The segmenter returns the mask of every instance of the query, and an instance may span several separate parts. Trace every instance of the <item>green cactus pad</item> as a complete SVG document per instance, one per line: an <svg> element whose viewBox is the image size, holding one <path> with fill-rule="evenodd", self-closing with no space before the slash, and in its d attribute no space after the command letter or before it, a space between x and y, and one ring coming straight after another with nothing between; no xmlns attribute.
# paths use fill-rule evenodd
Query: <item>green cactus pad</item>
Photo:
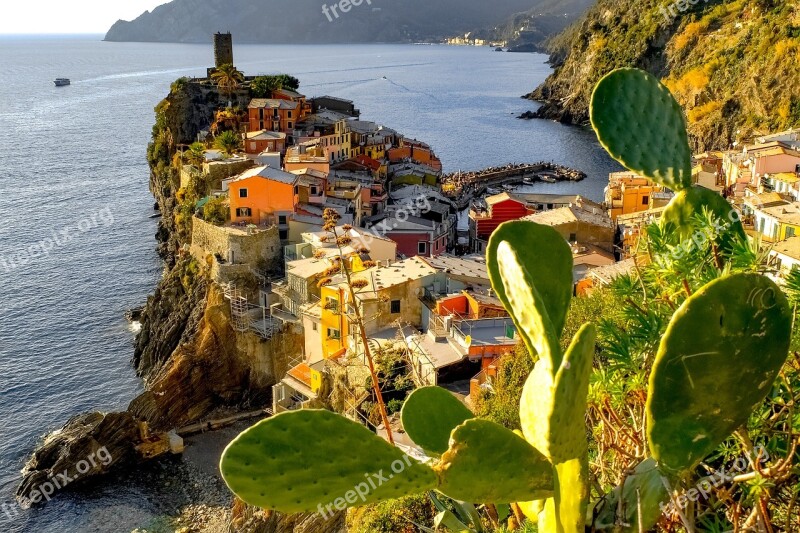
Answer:
<svg viewBox="0 0 800 533"><path fill-rule="evenodd" d="M662 506L668 506L670 502L670 495L666 489L662 479L663 475L658 468L656 462L653 458L649 458L638 465L632 474L626 477L622 487L618 486L594 505L591 525L598 530L614 530L623 533L637 533L641 531L649 531L654 527L663 513ZM623 501L622 516L617 516L621 492ZM639 507L642 513L642 528L639 527Z"/></svg>
<svg viewBox="0 0 800 533"><path fill-rule="evenodd" d="M652 454L661 469L669 473L678 473L693 467L747 420L753 408L765 398L788 356L792 316L787 300L778 287L766 277L754 274L737 274L713 281L687 299L675 313L662 339L650 379L647 407L648 438Z"/></svg>
<svg viewBox="0 0 800 533"><path fill-rule="evenodd" d="M583 533L588 503L588 480L589 476L588 467L588 458L584 456L555 464L555 492L554 497L546 500L543 511L539 514L539 531L546 532L573 533Z"/></svg>
<svg viewBox="0 0 800 533"><path fill-rule="evenodd" d="M487 251L487 260L490 279L499 298L511 315L524 341L531 352L549 360L554 371L560 365L561 355L558 343L566 318L572 294L573 285L572 272L573 261L570 247L562 236L552 228L527 221L515 221L502 224L491 236Z"/></svg>
<svg viewBox="0 0 800 533"><path fill-rule="evenodd" d="M287 513L311 512L345 506L356 506L431 490L437 485L437 478L432 469L411 459L363 426L331 412L322 410L303 410L283 413L262 421L240 434L224 451L220 466L223 478L232 491L247 503L261 508L278 510Z"/></svg>
<svg viewBox="0 0 800 533"><path fill-rule="evenodd" d="M441 461L435 468L440 478L439 490L451 498L474 503L509 503L543 498L553 495L553 469L549 461L537 450L516 434L500 425L486 420L472 419L459 426L452 432L450 449L442 456Z"/></svg>
<svg viewBox="0 0 800 533"><path fill-rule="evenodd" d="M663 212L660 223L662 227L669 223L673 224L677 230L680 239L692 238L696 224L694 219L696 215L701 214L705 208L711 211L725 229L720 244L727 250L733 238L745 238L745 233L738 214L726 200L717 193L705 188L696 186L680 191L670 202Z"/></svg>
<svg viewBox="0 0 800 533"><path fill-rule="evenodd" d="M585 425L588 391L594 353L596 333L593 325L585 324L577 333L554 377L545 366L536 365L524 387L520 407L520 414L522 429L526 439L552 461L556 470L555 496L545 502L544 510L540 514L541 531L554 531L575 532L582 531L588 502L588 446Z"/></svg>
<svg viewBox="0 0 800 533"><path fill-rule="evenodd" d="M474 417L472 412L450 392L442 388L433 386L417 389L409 396L403 406L401 416L403 428L414 443L421 447L426 451L437 454L441 454L447 451L452 430L464 422Z"/></svg>
<svg viewBox="0 0 800 533"><path fill-rule="evenodd" d="M542 371L538 362L524 385L520 406L521 427L526 439L555 463L574 458L588 447L584 423L587 404L588 390L594 354L596 333L593 324L585 324L576 334L554 378Z"/></svg>
<svg viewBox="0 0 800 533"><path fill-rule="evenodd" d="M677 190L691 187L691 154L684 115L680 106L668 90L657 78L641 70L629 68L613 70L595 86L590 105L590 120L601 143L611 156L629 169L650 178L667 187Z"/></svg>

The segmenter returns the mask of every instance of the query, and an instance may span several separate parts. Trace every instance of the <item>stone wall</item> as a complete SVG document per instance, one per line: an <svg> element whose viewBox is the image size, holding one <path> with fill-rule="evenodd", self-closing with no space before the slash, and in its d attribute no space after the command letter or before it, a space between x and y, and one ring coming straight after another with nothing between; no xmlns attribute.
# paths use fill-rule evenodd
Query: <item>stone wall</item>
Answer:
<svg viewBox="0 0 800 533"><path fill-rule="evenodd" d="M235 265L244 265L261 270L275 271L280 269L282 262L282 248L278 228L274 226L266 229L259 229L250 234L237 228L213 225L198 218L193 217L192 238L190 252L200 263L207 264L208 255L221 257L224 263Z"/></svg>

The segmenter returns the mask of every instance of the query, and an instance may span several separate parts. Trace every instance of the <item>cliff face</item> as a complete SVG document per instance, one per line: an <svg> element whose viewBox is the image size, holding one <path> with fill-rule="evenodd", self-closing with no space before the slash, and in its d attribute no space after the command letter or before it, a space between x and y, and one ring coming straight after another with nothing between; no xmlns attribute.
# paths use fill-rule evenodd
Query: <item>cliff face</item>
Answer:
<svg viewBox="0 0 800 533"><path fill-rule="evenodd" d="M544 102L536 116L577 124L588 123L588 106L593 87L601 77L615 68L628 66L642 68L660 77L674 93L686 111L695 150L726 148L739 137L786 129L800 123L800 69L796 67L800 52L800 5L797 1L749 0L699 2L682 12L677 6L653 0L600 0L581 21L554 40L551 59L556 71L528 97Z"/></svg>
<svg viewBox="0 0 800 533"><path fill-rule="evenodd" d="M425 0L365 0L358 6L353 5L346 13L330 9L339 2L320 2L316 0L175 0L142 15L133 21L119 21L107 32L106 41L180 42L208 42L215 31L231 31L239 43L347 43L432 41L467 32L475 28L498 24L515 13L530 9L537 0L437 0L433 2ZM322 6L328 7L328 15L323 11Z"/></svg>
<svg viewBox="0 0 800 533"><path fill-rule="evenodd" d="M176 157L177 145L193 141L200 130L208 128L220 98L213 87L176 82L169 96L157 108L152 144L147 149L151 169L150 186L162 215L157 236L159 251L165 262L165 274L141 314L142 329L136 340L133 363L145 383L145 391L131 402L127 410L121 413L90 413L73 418L60 430L45 440L28 461L17 494L22 501L33 500L37 486L65 471L80 483L116 467L141 461L145 455L137 446L153 444L150 438L205 419L220 407L259 409L269 405L271 388L286 372L289 358L302 351L303 333L287 327L267 341L250 332L238 333L231 328L230 306L221 289L210 277L210 270L187 253L192 220L186 205L180 202ZM70 470L101 448L107 450L109 461L99 462L76 477ZM244 93L233 97L239 105L247 98Z"/></svg>

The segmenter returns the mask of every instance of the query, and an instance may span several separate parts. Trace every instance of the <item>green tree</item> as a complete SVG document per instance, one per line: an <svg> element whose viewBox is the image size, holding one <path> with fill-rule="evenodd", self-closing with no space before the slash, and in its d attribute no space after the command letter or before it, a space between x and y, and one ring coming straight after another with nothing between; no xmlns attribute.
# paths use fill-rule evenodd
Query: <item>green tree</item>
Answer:
<svg viewBox="0 0 800 533"><path fill-rule="evenodd" d="M228 220L229 210L229 205L224 197L215 197L208 200L206 204L203 207L203 218L208 222L217 225L225 224Z"/></svg>
<svg viewBox="0 0 800 533"><path fill-rule="evenodd" d="M251 83L250 88L252 97L263 98L269 98L273 91L281 89L297 90L299 87L299 80L292 76L285 74L279 75L257 76Z"/></svg>
<svg viewBox="0 0 800 533"><path fill-rule="evenodd" d="M212 73L211 78L217 85L221 92L230 98L236 90L240 87L244 80L244 76L243 73L230 64L225 64L216 69L216 71Z"/></svg>
<svg viewBox="0 0 800 533"><path fill-rule="evenodd" d="M238 134L232 131L226 131L217 136L214 142L214 146L218 149L222 151L225 156L230 157L240 149L242 145L242 141Z"/></svg>
<svg viewBox="0 0 800 533"><path fill-rule="evenodd" d="M189 146L189 150L186 152L185 156L188 163L195 167L199 169L205 161L205 150L206 148L204 144L200 142L195 142Z"/></svg>

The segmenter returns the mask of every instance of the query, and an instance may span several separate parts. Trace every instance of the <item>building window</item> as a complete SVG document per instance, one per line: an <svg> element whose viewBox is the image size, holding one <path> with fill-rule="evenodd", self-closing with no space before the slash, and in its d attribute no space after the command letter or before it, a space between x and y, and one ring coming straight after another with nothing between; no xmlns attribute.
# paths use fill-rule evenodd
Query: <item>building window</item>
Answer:
<svg viewBox="0 0 800 533"><path fill-rule="evenodd" d="M250 217L252 216L251 209L252 208L246 207L241 207L236 209L236 216L239 217Z"/></svg>
<svg viewBox="0 0 800 533"><path fill-rule="evenodd" d="M239 197L242 198L248 198L248 189L244 188L243 188L239 190Z"/></svg>
<svg viewBox="0 0 800 533"><path fill-rule="evenodd" d="M422 241L418 243L418 254L423 254L421 255L427 254L427 242Z"/></svg>
<svg viewBox="0 0 800 533"><path fill-rule="evenodd" d="M785 234L786 239L790 238L794 236L795 236L795 227L789 226L787 226Z"/></svg>
<svg viewBox="0 0 800 533"><path fill-rule="evenodd" d="M293 114L292 111L288 111L288 115L287 115L289 119L293 118Z"/></svg>
<svg viewBox="0 0 800 533"><path fill-rule="evenodd" d="M649 196L645 195L646 196L642 196L642 205L649 205Z"/></svg>
<svg viewBox="0 0 800 533"><path fill-rule="evenodd" d="M286 128L290 130L293 129L293 122L291 121L288 122L288 128Z"/></svg>
<svg viewBox="0 0 800 533"><path fill-rule="evenodd" d="M570 233L569 240L569 242L577 242L577 237L576 233Z"/></svg>
<svg viewBox="0 0 800 533"><path fill-rule="evenodd" d="M278 217L278 221L279 225L286 225L287 223L287 216L285 215L279 215Z"/></svg>
<svg viewBox="0 0 800 533"><path fill-rule="evenodd" d="M394 314L399 314L401 311L401 301L399 300L395 300L391 301L391 313Z"/></svg>
<svg viewBox="0 0 800 533"><path fill-rule="evenodd" d="M329 339L334 340L340 340L341 338L340 330L332 328L327 328L327 335Z"/></svg>
<svg viewBox="0 0 800 533"><path fill-rule="evenodd" d="M312 330L314 331L318 331L318 325L315 321L313 324L312 322Z"/></svg>
<svg viewBox="0 0 800 533"><path fill-rule="evenodd" d="M339 312L339 302L336 298L330 297L326 297L325 309L330 311L335 314Z"/></svg>
<svg viewBox="0 0 800 533"><path fill-rule="evenodd" d="M282 241L288 240L288 230L279 230L279 236L280 240L284 240Z"/></svg>

